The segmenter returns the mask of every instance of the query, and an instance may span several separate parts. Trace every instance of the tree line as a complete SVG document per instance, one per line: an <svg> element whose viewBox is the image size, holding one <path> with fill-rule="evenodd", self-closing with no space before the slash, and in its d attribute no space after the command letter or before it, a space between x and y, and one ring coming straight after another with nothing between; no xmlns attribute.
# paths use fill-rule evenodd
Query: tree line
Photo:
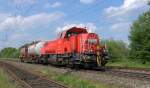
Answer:
<svg viewBox="0 0 150 88"><path fill-rule="evenodd" d="M19 56L19 50L16 48L10 47L9 47L2 49L0 52L0 58L18 58Z"/></svg>
<svg viewBox="0 0 150 88"><path fill-rule="evenodd" d="M130 29L131 29L130 31L129 38L130 44L128 46L122 41L109 40L103 41L108 45L108 49L110 54L110 59L111 59L110 61L114 62L125 59L129 59L133 61L137 61L144 64L147 62L150 62L150 10L148 10L148 11L139 16L139 18L134 22L133 23Z"/></svg>

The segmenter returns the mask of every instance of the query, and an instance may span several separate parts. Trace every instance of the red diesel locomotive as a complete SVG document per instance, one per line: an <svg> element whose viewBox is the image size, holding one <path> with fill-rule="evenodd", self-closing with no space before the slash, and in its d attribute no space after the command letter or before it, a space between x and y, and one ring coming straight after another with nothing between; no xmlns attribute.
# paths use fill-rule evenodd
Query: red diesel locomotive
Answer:
<svg viewBox="0 0 150 88"><path fill-rule="evenodd" d="M105 63L106 65L108 59L108 55L106 47L100 44L99 36L97 34L93 33L88 33L88 32L85 28L81 28L73 27L69 29L65 31L64 31L60 34L59 38L53 41L39 41L28 44L25 45L20 48L20 58L22 62L31 62L47 64L62 65L74 67L78 66L83 67L94 67L105 66Z"/></svg>

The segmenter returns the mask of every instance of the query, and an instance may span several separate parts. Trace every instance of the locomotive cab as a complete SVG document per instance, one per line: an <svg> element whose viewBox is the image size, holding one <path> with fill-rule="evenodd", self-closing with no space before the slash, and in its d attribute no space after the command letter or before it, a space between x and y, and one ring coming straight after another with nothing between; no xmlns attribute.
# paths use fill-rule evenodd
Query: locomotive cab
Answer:
<svg viewBox="0 0 150 88"><path fill-rule="evenodd" d="M99 43L99 38L97 34L93 33L88 33L88 31L84 28L80 28L74 27L62 33L62 34L61 38L70 42L71 52L71 62L72 60L74 64L77 65L79 64L85 67L85 66L88 67L86 66L91 67L96 67L101 65L102 66L100 63L101 61L100 62L100 57L98 57L99 51L99 47L98 49Z"/></svg>

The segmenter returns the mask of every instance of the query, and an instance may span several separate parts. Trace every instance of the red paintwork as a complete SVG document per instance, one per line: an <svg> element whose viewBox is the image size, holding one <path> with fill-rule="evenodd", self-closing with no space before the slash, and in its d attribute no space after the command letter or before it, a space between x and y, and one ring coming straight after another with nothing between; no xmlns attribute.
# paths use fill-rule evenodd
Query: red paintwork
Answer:
<svg viewBox="0 0 150 88"><path fill-rule="evenodd" d="M67 53L71 52L69 45L70 45L70 42L64 39L57 39L59 40L49 41L47 42L41 50L41 54L64 54L65 50L66 52Z"/></svg>
<svg viewBox="0 0 150 88"><path fill-rule="evenodd" d="M46 43L45 43L44 47L41 48L41 54L68 54L74 52L74 51L78 53L90 53L88 52L96 53L98 51L97 46L99 46L99 39L97 34L93 33L88 33L86 29L82 28L78 28L74 27L70 29L61 33L61 36L59 37L60 38L53 41L49 41ZM67 33L73 33L71 34L70 35L68 39L67 34ZM95 42L92 45L91 42ZM90 43L89 41L90 39L91 41ZM75 34L76 33L78 34Z"/></svg>

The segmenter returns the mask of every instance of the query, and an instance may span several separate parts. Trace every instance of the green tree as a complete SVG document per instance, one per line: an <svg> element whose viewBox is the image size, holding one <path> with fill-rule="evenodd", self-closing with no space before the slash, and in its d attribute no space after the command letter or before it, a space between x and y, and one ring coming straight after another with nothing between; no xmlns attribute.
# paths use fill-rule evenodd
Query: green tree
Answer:
<svg viewBox="0 0 150 88"><path fill-rule="evenodd" d="M131 50L130 52L130 56L132 59L136 59L137 60L142 61L142 63L145 63L146 61L150 61L150 9L149 11L141 15L138 19L138 20L135 21L132 26L131 29L129 38L131 42L130 45Z"/></svg>
<svg viewBox="0 0 150 88"><path fill-rule="evenodd" d="M122 41L116 40L105 40L101 42L104 43L107 45L109 53L111 63L112 62L121 61L123 59L127 59L128 58L128 54L129 50L127 46L127 44Z"/></svg>
<svg viewBox="0 0 150 88"><path fill-rule="evenodd" d="M15 48L9 47L2 49L0 53L0 58L18 58L19 56L19 50Z"/></svg>

